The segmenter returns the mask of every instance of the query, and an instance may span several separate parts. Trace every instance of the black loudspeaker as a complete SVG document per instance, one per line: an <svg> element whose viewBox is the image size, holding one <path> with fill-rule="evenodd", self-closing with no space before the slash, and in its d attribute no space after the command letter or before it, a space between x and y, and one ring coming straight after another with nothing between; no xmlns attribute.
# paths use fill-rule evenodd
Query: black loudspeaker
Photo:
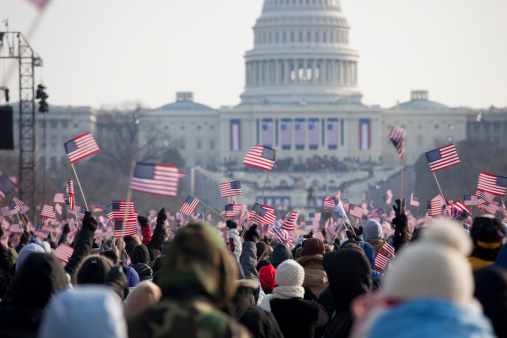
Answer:
<svg viewBox="0 0 507 338"><path fill-rule="evenodd" d="M13 111L11 106L0 106L0 150L14 150L13 133Z"/></svg>

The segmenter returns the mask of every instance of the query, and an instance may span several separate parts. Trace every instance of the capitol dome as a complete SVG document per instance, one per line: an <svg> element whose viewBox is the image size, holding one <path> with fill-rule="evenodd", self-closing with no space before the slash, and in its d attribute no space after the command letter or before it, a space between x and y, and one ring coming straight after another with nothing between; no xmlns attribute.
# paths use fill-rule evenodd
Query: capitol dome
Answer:
<svg viewBox="0 0 507 338"><path fill-rule="evenodd" d="M254 48L245 54L246 77L245 89L241 96L242 104L290 104L304 102L308 104L337 103L360 103L362 96L357 85L357 69L358 53L349 47L349 26L345 17L341 11L339 0L265 0L262 12L254 27Z"/></svg>

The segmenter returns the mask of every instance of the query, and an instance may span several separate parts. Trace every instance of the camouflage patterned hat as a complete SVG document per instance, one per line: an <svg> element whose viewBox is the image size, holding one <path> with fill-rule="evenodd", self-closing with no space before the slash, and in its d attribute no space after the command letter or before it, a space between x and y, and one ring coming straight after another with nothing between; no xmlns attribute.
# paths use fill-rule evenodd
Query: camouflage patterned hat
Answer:
<svg viewBox="0 0 507 338"><path fill-rule="evenodd" d="M160 280L160 285L163 290L173 287L191 287L200 294L209 297L217 306L221 307L231 299L236 291L235 281L239 276L237 266L231 254L226 248L216 229L205 223L195 223L181 228L176 234L168 250L162 265Z"/></svg>

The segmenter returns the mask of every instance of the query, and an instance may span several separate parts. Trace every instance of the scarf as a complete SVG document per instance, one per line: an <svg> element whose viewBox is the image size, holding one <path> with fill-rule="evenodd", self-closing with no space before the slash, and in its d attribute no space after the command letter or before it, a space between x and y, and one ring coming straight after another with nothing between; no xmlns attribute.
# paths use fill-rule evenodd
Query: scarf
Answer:
<svg viewBox="0 0 507 338"><path fill-rule="evenodd" d="M276 298L281 299L299 298L303 298L305 292L303 287L301 286L276 286L273 290L273 294L271 298L274 299Z"/></svg>

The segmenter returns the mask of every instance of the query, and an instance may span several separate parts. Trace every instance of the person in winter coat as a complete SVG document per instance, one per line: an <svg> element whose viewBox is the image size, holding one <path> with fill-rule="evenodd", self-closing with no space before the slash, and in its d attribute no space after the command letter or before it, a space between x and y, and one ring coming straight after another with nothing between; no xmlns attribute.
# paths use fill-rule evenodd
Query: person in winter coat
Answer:
<svg viewBox="0 0 507 338"><path fill-rule="evenodd" d="M372 279L377 278L381 278L385 275L384 274L375 270L375 263L376 253L374 247L369 244L369 243L362 241L358 242L359 247L360 246L368 260L372 269L371 277Z"/></svg>
<svg viewBox="0 0 507 338"><path fill-rule="evenodd" d="M265 295L272 294L273 290L276 285L275 279L276 271L272 265L268 265L263 267L259 270L259 274L258 274L260 285Z"/></svg>
<svg viewBox="0 0 507 338"><path fill-rule="evenodd" d="M296 261L304 268L305 274L305 284L310 289L314 296L318 298L323 291L329 286L328 277L323 265L323 256L325 249L324 244L321 239L315 238L310 238L303 242L302 248L300 252L299 257Z"/></svg>
<svg viewBox="0 0 507 338"><path fill-rule="evenodd" d="M275 277L277 286L275 288L269 302L270 309L276 319L284 337L313 337L317 328L322 327L326 324L329 318L323 307L315 301L303 299L304 293L304 289L302 285L304 281L304 271L303 267L293 260L289 259L284 261L278 266Z"/></svg>
<svg viewBox="0 0 507 338"><path fill-rule="evenodd" d="M43 253L31 253L25 258L23 263L16 272L5 297L0 304L0 337L5 338L36 337L40 322L45 308L51 296L57 291L64 287L68 286L68 279L60 262L54 255Z"/></svg>
<svg viewBox="0 0 507 338"><path fill-rule="evenodd" d="M507 270L496 265L493 265L474 271L475 290L474 295L478 300L481 303L484 313L491 321L495 332L498 337L507 337L507 321L505 320L507 317Z"/></svg>
<svg viewBox="0 0 507 338"><path fill-rule="evenodd" d="M377 253L381 249L385 242L384 236L384 232L381 224L377 221L373 219L368 219L364 226L363 237L364 241L370 244L374 249Z"/></svg>
<svg viewBox="0 0 507 338"><path fill-rule="evenodd" d="M277 243L274 248L272 253L268 259L276 270L278 266L278 265L288 259L292 259L292 254L288 247L285 244L281 243Z"/></svg>
<svg viewBox="0 0 507 338"><path fill-rule="evenodd" d="M149 264L150 262L150 258L148 250L145 245L141 244L142 245L137 246L132 250L131 257L131 265L135 270L138 274L141 281L147 280L152 278L153 272Z"/></svg>
<svg viewBox="0 0 507 338"><path fill-rule="evenodd" d="M66 338L70 337L77 338L127 338L127 329L125 319L123 313L123 306L121 301L117 295L111 290L105 286L91 285L86 286L81 286L73 290L64 290L57 292L51 300L48 307L43 316L39 331L38 338Z"/></svg>
<svg viewBox="0 0 507 338"><path fill-rule="evenodd" d="M232 313L234 317L250 331L254 337L283 337L276 320L272 314L256 306L256 295L259 294L260 288L255 267L257 261L256 248L255 242L258 240L257 226L255 224L245 232L245 241L242 247L243 249L240 258L240 262L242 269L240 270L240 278L237 282L238 287L235 295L231 302ZM242 276L241 271L244 271Z"/></svg>
<svg viewBox="0 0 507 338"><path fill-rule="evenodd" d="M459 223L451 220L437 220L422 233L422 238L404 249L395 261L391 270L386 276L380 295L384 303L378 302L378 306L359 329L357 336L364 337L429 337L433 336L444 337L494 337L492 326L488 319L483 315L477 302L473 297L474 287L472 272L466 258L472 247L468 236Z"/></svg>
<svg viewBox="0 0 507 338"><path fill-rule="evenodd" d="M323 337L348 337L353 325L353 319L350 310L350 303L358 296L372 291L371 268L370 263L364 254L360 249L346 248L325 255L323 263L329 278L329 289L331 293L334 305L334 315L329 321Z"/></svg>
<svg viewBox="0 0 507 338"><path fill-rule="evenodd" d="M237 230L237 223L231 220L227 220L226 225L228 229L228 233L229 237L228 238L230 251L233 252L234 256L239 263L240 256L242 251L242 245L240 236L238 231Z"/></svg>
<svg viewBox="0 0 507 338"><path fill-rule="evenodd" d="M236 291L235 281L238 277L238 271L237 264L215 229L206 224L194 223L186 226L178 230L168 249L161 268L159 282L162 292L162 298L159 303L135 314L128 322L129 338L145 337L246 337L250 336L248 330L221 310L232 298Z"/></svg>
<svg viewBox="0 0 507 338"><path fill-rule="evenodd" d="M395 212L395 218L392 219L391 224L395 227L395 231L393 237L393 246L395 250L396 254L409 243L412 237L412 234L408 226L408 220L405 213L406 208L404 200L398 199L395 201L397 205L393 205L393 209Z"/></svg>
<svg viewBox="0 0 507 338"><path fill-rule="evenodd" d="M76 282L78 285L93 284L97 284L106 285L112 288L117 294L123 300L128 293L128 283L122 266L118 265L114 265L106 258L99 256L90 256L83 262L78 271L76 277Z"/></svg>
<svg viewBox="0 0 507 338"><path fill-rule="evenodd" d="M126 299L125 306L125 316L128 321L135 314L149 307L154 305L159 302L162 296L162 293L160 289L157 285L150 281L144 281L139 283L135 289L130 293Z"/></svg>
<svg viewBox="0 0 507 338"><path fill-rule="evenodd" d="M496 218L484 215L479 217L474 218L470 232L473 243L473 249L469 259L471 265L473 270L477 270L487 265L493 264L502 247L502 241L506 235L506 230L502 223Z"/></svg>

